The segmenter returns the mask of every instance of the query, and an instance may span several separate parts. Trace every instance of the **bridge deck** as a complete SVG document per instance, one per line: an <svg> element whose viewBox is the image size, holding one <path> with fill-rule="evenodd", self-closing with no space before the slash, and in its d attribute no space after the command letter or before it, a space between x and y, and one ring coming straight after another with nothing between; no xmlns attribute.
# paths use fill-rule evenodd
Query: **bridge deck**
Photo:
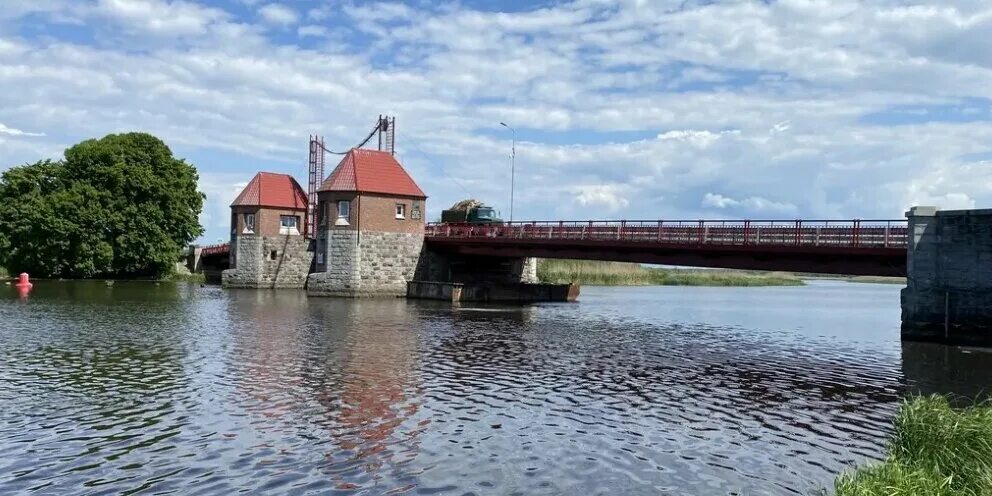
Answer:
<svg viewBox="0 0 992 496"><path fill-rule="evenodd" d="M494 226L432 223L427 225L426 241L433 246L467 255L494 256L532 256L546 258L579 258L707 267L867 275L904 275L908 230L905 220L806 220L722 221L544 221L507 223Z"/></svg>

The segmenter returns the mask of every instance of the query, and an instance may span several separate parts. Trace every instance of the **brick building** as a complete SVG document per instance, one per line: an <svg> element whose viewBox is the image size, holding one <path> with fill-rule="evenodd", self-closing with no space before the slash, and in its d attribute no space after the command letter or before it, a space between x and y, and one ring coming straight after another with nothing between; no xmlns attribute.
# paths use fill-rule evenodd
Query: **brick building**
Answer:
<svg viewBox="0 0 992 496"><path fill-rule="evenodd" d="M363 149L351 149L318 189L315 273L309 278L308 289L311 294L348 296L405 294L407 281L413 278L423 245L425 222L426 196L394 156L386 152Z"/></svg>
<svg viewBox="0 0 992 496"><path fill-rule="evenodd" d="M304 236L307 207L307 194L293 177L285 174L258 172L231 205L231 248L230 269L223 272L222 279L224 286L256 288L292 287L302 288L312 265L312 253L309 240Z"/></svg>

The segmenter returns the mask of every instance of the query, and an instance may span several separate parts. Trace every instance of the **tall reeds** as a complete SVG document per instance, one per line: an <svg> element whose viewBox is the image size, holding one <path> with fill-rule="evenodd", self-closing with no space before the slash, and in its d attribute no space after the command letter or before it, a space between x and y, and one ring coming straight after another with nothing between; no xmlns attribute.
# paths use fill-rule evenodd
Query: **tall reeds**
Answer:
<svg viewBox="0 0 992 496"><path fill-rule="evenodd" d="M992 402L961 409L952 408L947 399L939 396L913 398L903 404L895 420L895 432L888 448L888 456L884 462L869 465L838 477L835 487L837 496L992 496Z"/></svg>
<svg viewBox="0 0 992 496"><path fill-rule="evenodd" d="M538 277L542 282L555 283L567 283L576 282L587 285L631 286L636 285L683 285L706 286L758 286L803 285L802 280L791 275L741 272L718 270L667 269L647 267L634 263L593 261L583 260L561 260L541 259L538 265Z"/></svg>

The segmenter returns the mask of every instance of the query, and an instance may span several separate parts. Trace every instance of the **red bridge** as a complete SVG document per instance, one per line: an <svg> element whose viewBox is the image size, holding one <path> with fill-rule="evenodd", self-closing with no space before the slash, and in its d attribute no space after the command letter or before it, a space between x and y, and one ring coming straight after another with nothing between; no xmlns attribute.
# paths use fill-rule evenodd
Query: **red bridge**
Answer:
<svg viewBox="0 0 992 496"><path fill-rule="evenodd" d="M493 226L431 223L426 227L426 242L429 247L464 256L527 257L620 261L685 266L859 275L904 276L906 272L907 224L906 220L856 220L672 221L652 220L648 221L557 221L516 222Z"/></svg>

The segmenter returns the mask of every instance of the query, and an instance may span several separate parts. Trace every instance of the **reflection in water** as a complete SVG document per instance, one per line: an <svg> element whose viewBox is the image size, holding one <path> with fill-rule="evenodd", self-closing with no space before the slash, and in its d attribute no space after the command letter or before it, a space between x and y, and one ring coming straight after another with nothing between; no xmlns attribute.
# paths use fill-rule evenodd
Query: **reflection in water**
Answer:
<svg viewBox="0 0 992 496"><path fill-rule="evenodd" d="M902 370L913 394L939 394L952 395L958 403L971 404L976 400L992 397L992 349L952 347L929 343L906 342L902 344Z"/></svg>
<svg viewBox="0 0 992 496"><path fill-rule="evenodd" d="M851 463L879 456L900 398L908 392L943 392L971 396L990 389L992 355L983 351L899 342L898 287L831 283L795 288L587 288L580 304L552 304L520 308L442 305L391 300L315 299L296 291L233 291L174 284L41 283L24 303L13 290L0 305L0 449L0 494L39 491L54 494L139 491L191 494L267 493L570 494L806 494Z"/></svg>

